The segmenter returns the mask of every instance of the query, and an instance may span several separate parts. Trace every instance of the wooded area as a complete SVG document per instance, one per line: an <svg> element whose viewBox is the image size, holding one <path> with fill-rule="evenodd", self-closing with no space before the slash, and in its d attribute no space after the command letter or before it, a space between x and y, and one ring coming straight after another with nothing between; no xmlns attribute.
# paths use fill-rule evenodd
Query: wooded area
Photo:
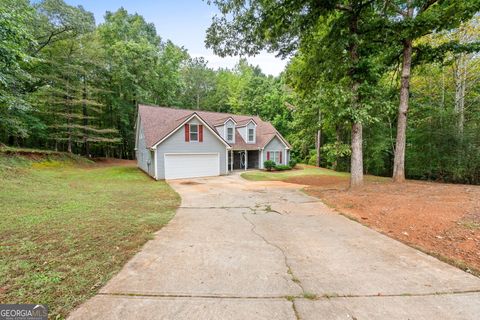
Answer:
<svg viewBox="0 0 480 320"><path fill-rule="evenodd" d="M351 186L361 186L364 173L393 177L399 182L409 178L480 184L480 106L479 1L432 0L366 1L349 0L324 2L294 1L248 1L218 0L212 1L221 11L207 31L206 44L219 56L256 54L263 50L274 52L290 60L286 70L278 77L264 75L260 69L241 59L233 70L209 68L206 59L191 57L184 48L158 35L153 24L121 8L114 12L107 12L103 23L96 25L92 14L82 8L68 5L61 0L47 0L31 3L26 0L3 0L0 4L0 143L15 146L66 151L95 157L102 156L129 158L134 156L134 123L137 103L257 115L273 124L292 144L294 157L306 163L352 172Z"/></svg>

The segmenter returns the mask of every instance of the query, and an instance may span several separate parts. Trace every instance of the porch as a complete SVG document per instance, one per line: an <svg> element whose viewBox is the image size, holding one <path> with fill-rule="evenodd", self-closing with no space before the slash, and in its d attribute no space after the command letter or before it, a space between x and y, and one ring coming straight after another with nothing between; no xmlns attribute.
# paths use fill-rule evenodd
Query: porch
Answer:
<svg viewBox="0 0 480 320"><path fill-rule="evenodd" d="M239 170L256 169L260 168L261 154L261 150L230 150L228 153L228 171Z"/></svg>

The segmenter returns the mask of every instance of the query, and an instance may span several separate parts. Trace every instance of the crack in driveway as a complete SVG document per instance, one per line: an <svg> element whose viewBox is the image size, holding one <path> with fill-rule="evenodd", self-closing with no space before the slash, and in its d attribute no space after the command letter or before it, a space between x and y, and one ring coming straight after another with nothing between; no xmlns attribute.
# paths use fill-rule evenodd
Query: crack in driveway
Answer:
<svg viewBox="0 0 480 320"><path fill-rule="evenodd" d="M300 281L296 278L290 265L288 261L288 258L285 252L282 248L275 244L269 241L262 235L256 231L256 225L251 220L247 218L245 213L242 213L242 217L248 222L250 223L252 227L250 230L251 232L260 238L266 243L271 246L275 248L281 252L284 258L284 262L287 269L287 274L290 274L291 281L297 285L301 290L304 295L306 293Z"/></svg>
<svg viewBox="0 0 480 320"><path fill-rule="evenodd" d="M182 298L198 298L221 299L253 299L266 300L285 299L289 301L298 300L330 300L346 298L377 298L400 297L421 297L434 296L457 295L476 293L480 293L480 290L465 290L463 291L454 291L440 292L424 293L412 294L408 293L398 294L373 294L361 295L325 294L315 298L306 298L302 295L293 295L287 296L283 295L273 296L247 296L225 295L194 294L187 294L147 293L116 292L104 292L98 293L98 295L107 296L128 296L137 297Z"/></svg>

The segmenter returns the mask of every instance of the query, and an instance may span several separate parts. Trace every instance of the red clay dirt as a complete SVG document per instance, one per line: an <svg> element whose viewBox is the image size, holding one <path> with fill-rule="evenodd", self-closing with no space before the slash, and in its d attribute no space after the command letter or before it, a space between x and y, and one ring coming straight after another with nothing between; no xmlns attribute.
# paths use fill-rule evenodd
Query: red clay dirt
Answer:
<svg viewBox="0 0 480 320"><path fill-rule="evenodd" d="M306 185L305 192L313 196L320 198L327 204L341 213L391 237L427 252L473 273L480 274L480 186L460 185L415 181L408 181L402 185L394 184L390 180L373 177L367 177L365 186L359 190L348 191L348 179L342 177L328 176L309 176L286 179L286 182L295 183Z"/></svg>

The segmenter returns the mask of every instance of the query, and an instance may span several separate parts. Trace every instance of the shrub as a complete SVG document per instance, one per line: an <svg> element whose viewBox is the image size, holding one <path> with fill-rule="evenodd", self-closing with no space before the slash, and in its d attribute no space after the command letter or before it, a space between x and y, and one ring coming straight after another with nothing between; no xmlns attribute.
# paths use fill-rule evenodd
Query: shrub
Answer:
<svg viewBox="0 0 480 320"><path fill-rule="evenodd" d="M267 171L271 171L271 169L276 167L276 163L272 160L266 160L264 163L264 167Z"/></svg>
<svg viewBox="0 0 480 320"><path fill-rule="evenodd" d="M276 165L275 168L275 170L282 171L286 170L290 170L291 168L290 166L286 165Z"/></svg>
<svg viewBox="0 0 480 320"><path fill-rule="evenodd" d="M295 159L290 159L289 164L290 167L293 168L296 166L297 162Z"/></svg>

